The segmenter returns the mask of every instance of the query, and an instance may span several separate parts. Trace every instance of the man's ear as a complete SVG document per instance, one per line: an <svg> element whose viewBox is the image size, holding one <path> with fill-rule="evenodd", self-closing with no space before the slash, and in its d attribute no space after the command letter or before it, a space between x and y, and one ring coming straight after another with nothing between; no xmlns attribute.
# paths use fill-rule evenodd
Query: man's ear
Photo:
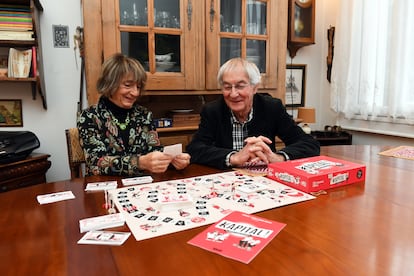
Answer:
<svg viewBox="0 0 414 276"><path fill-rule="evenodd" d="M258 90L259 84L257 84L253 86L253 93L251 94L256 94Z"/></svg>

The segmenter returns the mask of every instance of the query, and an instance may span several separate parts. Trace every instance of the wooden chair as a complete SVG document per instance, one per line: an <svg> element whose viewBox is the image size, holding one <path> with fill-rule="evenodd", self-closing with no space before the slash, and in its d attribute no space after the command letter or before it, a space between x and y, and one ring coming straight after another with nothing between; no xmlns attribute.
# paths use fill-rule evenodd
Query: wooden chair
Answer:
<svg viewBox="0 0 414 276"><path fill-rule="evenodd" d="M75 178L83 177L83 165L86 163L83 150L80 146L78 128L70 128L65 130L66 139L69 165L72 179Z"/></svg>

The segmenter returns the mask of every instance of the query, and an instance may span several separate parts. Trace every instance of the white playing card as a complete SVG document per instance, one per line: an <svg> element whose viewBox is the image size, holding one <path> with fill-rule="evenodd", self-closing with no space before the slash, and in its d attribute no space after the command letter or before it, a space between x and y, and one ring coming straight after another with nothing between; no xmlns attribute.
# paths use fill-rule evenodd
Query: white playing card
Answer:
<svg viewBox="0 0 414 276"><path fill-rule="evenodd" d="M98 182L88 183L85 189L85 191L102 191L106 190L115 189L117 188L117 181L106 181L102 182Z"/></svg>
<svg viewBox="0 0 414 276"><path fill-rule="evenodd" d="M94 217L88 218L83 219L79 221L80 231L82 233L93 230L99 230L107 228L116 227L124 225L125 221L124 216L120 213L114 213L116 214L112 214Z"/></svg>
<svg viewBox="0 0 414 276"><path fill-rule="evenodd" d="M124 243L128 238L130 236L130 232L124 232L102 231L88 231L78 242L78 244L91 244L112 245L120 245Z"/></svg>
<svg viewBox="0 0 414 276"><path fill-rule="evenodd" d="M37 199L40 204L44 204L56 202L65 200L70 199L74 199L75 197L72 191L62 191L64 192L60 192L42 195L38 195L37 198Z"/></svg>
<svg viewBox="0 0 414 276"><path fill-rule="evenodd" d="M154 179L150 176L140 176L142 177L126 178L121 180L122 184L125 186L133 185L144 184L151 183L153 180Z"/></svg>
<svg viewBox="0 0 414 276"><path fill-rule="evenodd" d="M165 146L163 152L167 154L172 155L174 157L182 153L182 144L175 144L173 145Z"/></svg>

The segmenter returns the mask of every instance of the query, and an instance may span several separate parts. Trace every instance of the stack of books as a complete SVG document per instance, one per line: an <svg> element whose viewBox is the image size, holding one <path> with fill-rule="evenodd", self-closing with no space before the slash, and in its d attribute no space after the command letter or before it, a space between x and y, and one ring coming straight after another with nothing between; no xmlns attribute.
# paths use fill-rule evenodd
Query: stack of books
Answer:
<svg viewBox="0 0 414 276"><path fill-rule="evenodd" d="M26 6L4 4L0 4L0 40L20 40L27 41L34 40L33 24L32 20L32 16L30 11L30 7Z"/></svg>

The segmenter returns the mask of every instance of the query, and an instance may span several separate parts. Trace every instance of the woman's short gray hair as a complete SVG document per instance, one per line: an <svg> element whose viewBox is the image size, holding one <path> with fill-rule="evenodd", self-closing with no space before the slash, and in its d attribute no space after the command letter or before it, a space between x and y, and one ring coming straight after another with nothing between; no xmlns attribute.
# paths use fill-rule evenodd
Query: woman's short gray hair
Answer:
<svg viewBox="0 0 414 276"><path fill-rule="evenodd" d="M237 57L238 58L233 58L225 62L220 68L217 76L217 80L220 85L224 84L223 83L223 77L224 73L231 71L238 66L241 64L249 78L250 84L252 85L256 85L260 83L261 79L261 75L259 70L255 64L247 60Z"/></svg>
<svg viewBox="0 0 414 276"><path fill-rule="evenodd" d="M108 98L114 94L119 87L123 78L127 76L128 74L132 74L133 81L137 82L138 85L140 85L140 92L144 91L145 84L147 79L147 76L145 70L138 60L124 55L120 53L116 53L104 61L96 87L99 93Z"/></svg>

